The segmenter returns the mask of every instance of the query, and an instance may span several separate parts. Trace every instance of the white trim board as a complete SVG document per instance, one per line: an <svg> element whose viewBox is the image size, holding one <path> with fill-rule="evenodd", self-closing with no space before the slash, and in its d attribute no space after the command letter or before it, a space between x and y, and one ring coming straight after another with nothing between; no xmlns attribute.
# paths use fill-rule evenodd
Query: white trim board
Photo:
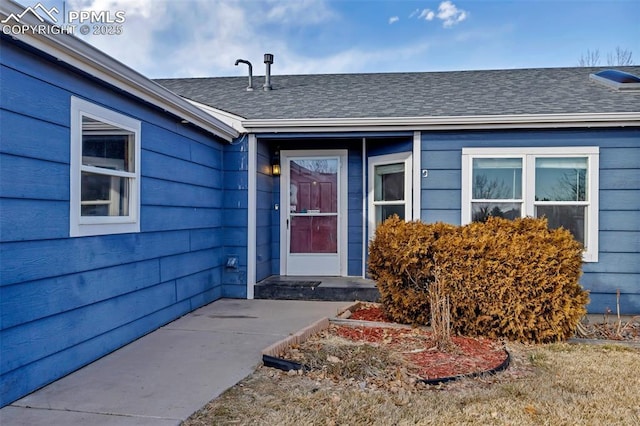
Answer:
<svg viewBox="0 0 640 426"><path fill-rule="evenodd" d="M595 113L499 115L457 116L427 117L392 117L346 118L297 119L260 119L244 120L241 125L249 131L258 132L308 132L345 131L405 131L511 129L534 128L568 128L613 127L636 126L640 125L640 112L625 112L623 113Z"/></svg>
<svg viewBox="0 0 640 426"><path fill-rule="evenodd" d="M421 131L415 131L413 138L413 180L412 184L413 208L412 220L421 220L421 197L422 187L421 152Z"/></svg>
<svg viewBox="0 0 640 426"><path fill-rule="evenodd" d="M248 138L248 186L247 237L247 299L254 299L254 289L257 277L257 250L256 246L257 242L257 139L255 134L250 134Z"/></svg>

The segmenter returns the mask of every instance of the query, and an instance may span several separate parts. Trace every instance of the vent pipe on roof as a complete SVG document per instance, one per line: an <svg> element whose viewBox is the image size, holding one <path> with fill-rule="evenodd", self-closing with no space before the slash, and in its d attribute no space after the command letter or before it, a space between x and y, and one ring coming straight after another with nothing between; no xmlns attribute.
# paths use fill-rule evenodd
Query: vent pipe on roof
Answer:
<svg viewBox="0 0 640 426"><path fill-rule="evenodd" d="M274 61L274 57L273 54L265 53L264 56L264 62L266 65L265 84L264 82L263 89L264 91L268 91L272 90L271 79L271 63L272 65Z"/></svg>
<svg viewBox="0 0 640 426"><path fill-rule="evenodd" d="M252 80L252 64L247 60L241 59L237 59L234 66L238 66L239 63L243 63L248 65L249 80L249 84L247 88L245 89L248 91L253 91Z"/></svg>

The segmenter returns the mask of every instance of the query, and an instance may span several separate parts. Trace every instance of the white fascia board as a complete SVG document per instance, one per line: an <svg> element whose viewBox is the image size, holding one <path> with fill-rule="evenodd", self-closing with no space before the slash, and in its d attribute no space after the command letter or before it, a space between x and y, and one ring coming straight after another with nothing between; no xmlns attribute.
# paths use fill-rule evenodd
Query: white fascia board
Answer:
<svg viewBox="0 0 640 426"><path fill-rule="evenodd" d="M247 131L242 125L242 123L245 118L210 106L190 99L184 98L187 101L193 105L203 110L210 115L230 126L237 131L241 133L247 133Z"/></svg>
<svg viewBox="0 0 640 426"><path fill-rule="evenodd" d="M623 113L554 114L492 115L427 117L401 117L294 119L244 120L241 125L249 132L293 132L354 131L411 131L489 129L544 128L595 127L640 126L640 112L621 112Z"/></svg>
<svg viewBox="0 0 640 426"><path fill-rule="evenodd" d="M142 100L150 103L182 119L227 141L231 141L239 136L238 132L224 123L191 104L179 96L76 37L68 34L36 34L21 32L10 36L53 57ZM17 15L24 11L25 7L11 1L0 1L0 17L5 18L12 14ZM51 26L51 24L41 22L32 14L26 14L21 19L21 24L32 25L44 25Z"/></svg>

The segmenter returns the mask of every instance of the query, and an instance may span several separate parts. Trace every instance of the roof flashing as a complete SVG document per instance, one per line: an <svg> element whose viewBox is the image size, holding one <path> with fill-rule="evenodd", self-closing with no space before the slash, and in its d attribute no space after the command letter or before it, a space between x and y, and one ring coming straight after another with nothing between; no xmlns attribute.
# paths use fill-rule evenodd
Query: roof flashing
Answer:
<svg viewBox="0 0 640 426"><path fill-rule="evenodd" d="M604 85L617 91L640 91L640 77L623 71L612 69L608 69L596 73L590 74L589 78L600 84Z"/></svg>

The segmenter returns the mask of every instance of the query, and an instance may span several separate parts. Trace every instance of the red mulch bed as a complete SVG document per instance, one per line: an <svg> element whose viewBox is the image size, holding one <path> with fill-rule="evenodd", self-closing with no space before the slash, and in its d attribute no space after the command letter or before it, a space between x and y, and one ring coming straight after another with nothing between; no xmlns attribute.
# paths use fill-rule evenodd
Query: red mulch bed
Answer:
<svg viewBox="0 0 640 426"><path fill-rule="evenodd" d="M381 322L392 322L385 314L381 308L376 306L367 306L359 309L352 313L349 319L368 321Z"/></svg>
<svg viewBox="0 0 640 426"><path fill-rule="evenodd" d="M369 343L384 344L402 353L404 357L419 368L418 374L425 379L432 379L477 373L494 369L502 365L508 356L504 349L503 345L490 339L453 336L452 340L456 347L452 353L448 353L437 350L428 330L416 328L412 329L359 326L358 327L342 326L337 328L337 333L342 337L357 341L364 341ZM382 322L390 322L380 307L374 306L366 306L353 312L349 319Z"/></svg>

